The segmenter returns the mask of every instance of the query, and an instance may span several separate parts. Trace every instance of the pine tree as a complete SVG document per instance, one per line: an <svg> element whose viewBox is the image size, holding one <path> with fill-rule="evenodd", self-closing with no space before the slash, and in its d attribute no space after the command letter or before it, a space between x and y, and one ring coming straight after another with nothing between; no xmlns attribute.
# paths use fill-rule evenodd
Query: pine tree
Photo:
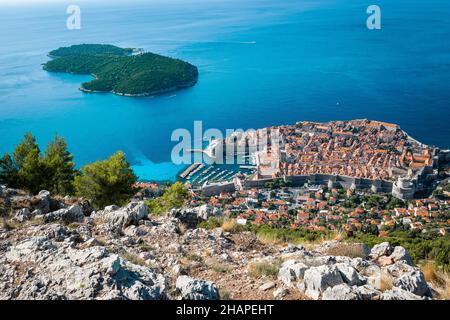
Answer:
<svg viewBox="0 0 450 320"><path fill-rule="evenodd" d="M33 193L37 193L46 187L46 183L48 175L45 164L43 162L38 148L32 148L28 153L21 161L21 166L18 172L19 180L23 187L29 190Z"/></svg>
<svg viewBox="0 0 450 320"><path fill-rule="evenodd" d="M22 141L19 145L17 145L13 153L13 156L15 164L18 167L19 171L22 167L24 163L25 159L32 150L38 151L34 153L40 154L40 150L35 138L31 133L26 133Z"/></svg>
<svg viewBox="0 0 450 320"><path fill-rule="evenodd" d="M67 149L67 145L64 139L55 134L55 139L48 144L45 153L44 159L43 159L45 166L47 178L46 185L47 185L46 189L52 193L61 195L72 194L74 190L73 181L76 174L75 164L73 161L73 156Z"/></svg>
<svg viewBox="0 0 450 320"><path fill-rule="evenodd" d="M17 167L14 162L14 161L8 153L5 153L3 157L0 160L0 183L5 184L11 187L20 187L18 179L18 171Z"/></svg>
<svg viewBox="0 0 450 320"><path fill-rule="evenodd" d="M137 179L130 165L126 160L123 152L118 152L105 160L96 162L85 166L81 169L81 174L75 177L74 185L78 196L84 197L90 199L96 208L100 208L112 204L121 205L127 202L133 194L133 185Z"/></svg>
<svg viewBox="0 0 450 320"><path fill-rule="evenodd" d="M5 161L8 163L10 176L8 178L10 186L29 189L32 193L39 192L44 185L46 171L43 163L42 162L40 149L34 136L30 133L26 133L22 141L14 150L12 159L8 156L4 157Z"/></svg>

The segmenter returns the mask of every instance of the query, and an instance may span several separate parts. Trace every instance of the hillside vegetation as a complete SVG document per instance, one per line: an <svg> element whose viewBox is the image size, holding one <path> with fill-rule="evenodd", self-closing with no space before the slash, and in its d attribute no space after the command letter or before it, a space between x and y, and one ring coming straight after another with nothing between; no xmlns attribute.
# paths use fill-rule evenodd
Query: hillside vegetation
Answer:
<svg viewBox="0 0 450 320"><path fill-rule="evenodd" d="M44 70L51 72L59 72L79 74L91 74L95 76L94 80L82 84L80 90L87 92L110 92L122 95L140 96L151 95L175 90L186 87L192 86L197 82L198 72L196 67L184 61L163 56L148 52L136 55L130 55L134 49L125 49L109 45L90 45L84 44L58 49L50 52L50 56L55 58L43 65Z"/></svg>

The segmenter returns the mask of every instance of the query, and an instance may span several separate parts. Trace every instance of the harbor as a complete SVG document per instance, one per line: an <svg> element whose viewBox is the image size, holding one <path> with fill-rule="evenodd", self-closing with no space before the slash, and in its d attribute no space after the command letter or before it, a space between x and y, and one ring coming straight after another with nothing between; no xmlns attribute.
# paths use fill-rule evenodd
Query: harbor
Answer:
<svg viewBox="0 0 450 320"><path fill-rule="evenodd" d="M243 165L221 165L215 164L209 165L197 162L190 165L183 170L178 176L179 180L186 183L189 183L190 185L199 187L205 184L229 182L233 180L233 178L239 175L246 174L244 175L250 174L255 170L255 166Z"/></svg>

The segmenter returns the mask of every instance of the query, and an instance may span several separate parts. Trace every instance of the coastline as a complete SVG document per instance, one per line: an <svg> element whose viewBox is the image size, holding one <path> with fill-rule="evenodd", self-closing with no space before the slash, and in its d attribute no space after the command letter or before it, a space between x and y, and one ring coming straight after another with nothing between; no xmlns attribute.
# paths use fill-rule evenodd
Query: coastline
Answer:
<svg viewBox="0 0 450 320"><path fill-rule="evenodd" d="M92 90L84 88L82 86L78 89L85 93L109 93L114 94L119 96L130 97L147 97L171 92L187 88L192 87L198 82L198 78L195 79L195 80L183 85L174 86L169 88L154 91L137 94L132 94L113 91L114 90L108 91L104 91ZM93 76L96 78L94 75Z"/></svg>

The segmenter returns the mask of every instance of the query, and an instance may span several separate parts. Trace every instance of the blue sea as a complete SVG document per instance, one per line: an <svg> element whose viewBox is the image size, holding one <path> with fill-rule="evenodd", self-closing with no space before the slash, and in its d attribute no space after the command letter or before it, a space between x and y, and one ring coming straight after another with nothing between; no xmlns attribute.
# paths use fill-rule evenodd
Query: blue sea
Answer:
<svg viewBox="0 0 450 320"><path fill-rule="evenodd" d="M81 9L81 30L67 30L66 25L68 2L55 0L45 3L0 0L0 153L12 151L26 132L33 132L43 149L55 133L65 137L78 166L106 157L118 150L124 151L141 180L173 180L182 168L171 163L171 151L176 142L171 142L171 133L178 128L193 130L194 120L203 120L203 128L246 129L293 123L303 120L321 121L366 118L396 123L419 141L450 149L450 2L446 0L375 0L371 1L351 0L238 0L76 1ZM196 87L155 97L131 98L107 94L85 94L78 90L80 83L89 80L89 76L45 73L40 65L48 60L47 53L54 48L82 43L106 43L126 47L135 47L186 60L198 66L200 74ZM382 30L367 30L367 7L372 4L380 5L382 15Z"/></svg>

